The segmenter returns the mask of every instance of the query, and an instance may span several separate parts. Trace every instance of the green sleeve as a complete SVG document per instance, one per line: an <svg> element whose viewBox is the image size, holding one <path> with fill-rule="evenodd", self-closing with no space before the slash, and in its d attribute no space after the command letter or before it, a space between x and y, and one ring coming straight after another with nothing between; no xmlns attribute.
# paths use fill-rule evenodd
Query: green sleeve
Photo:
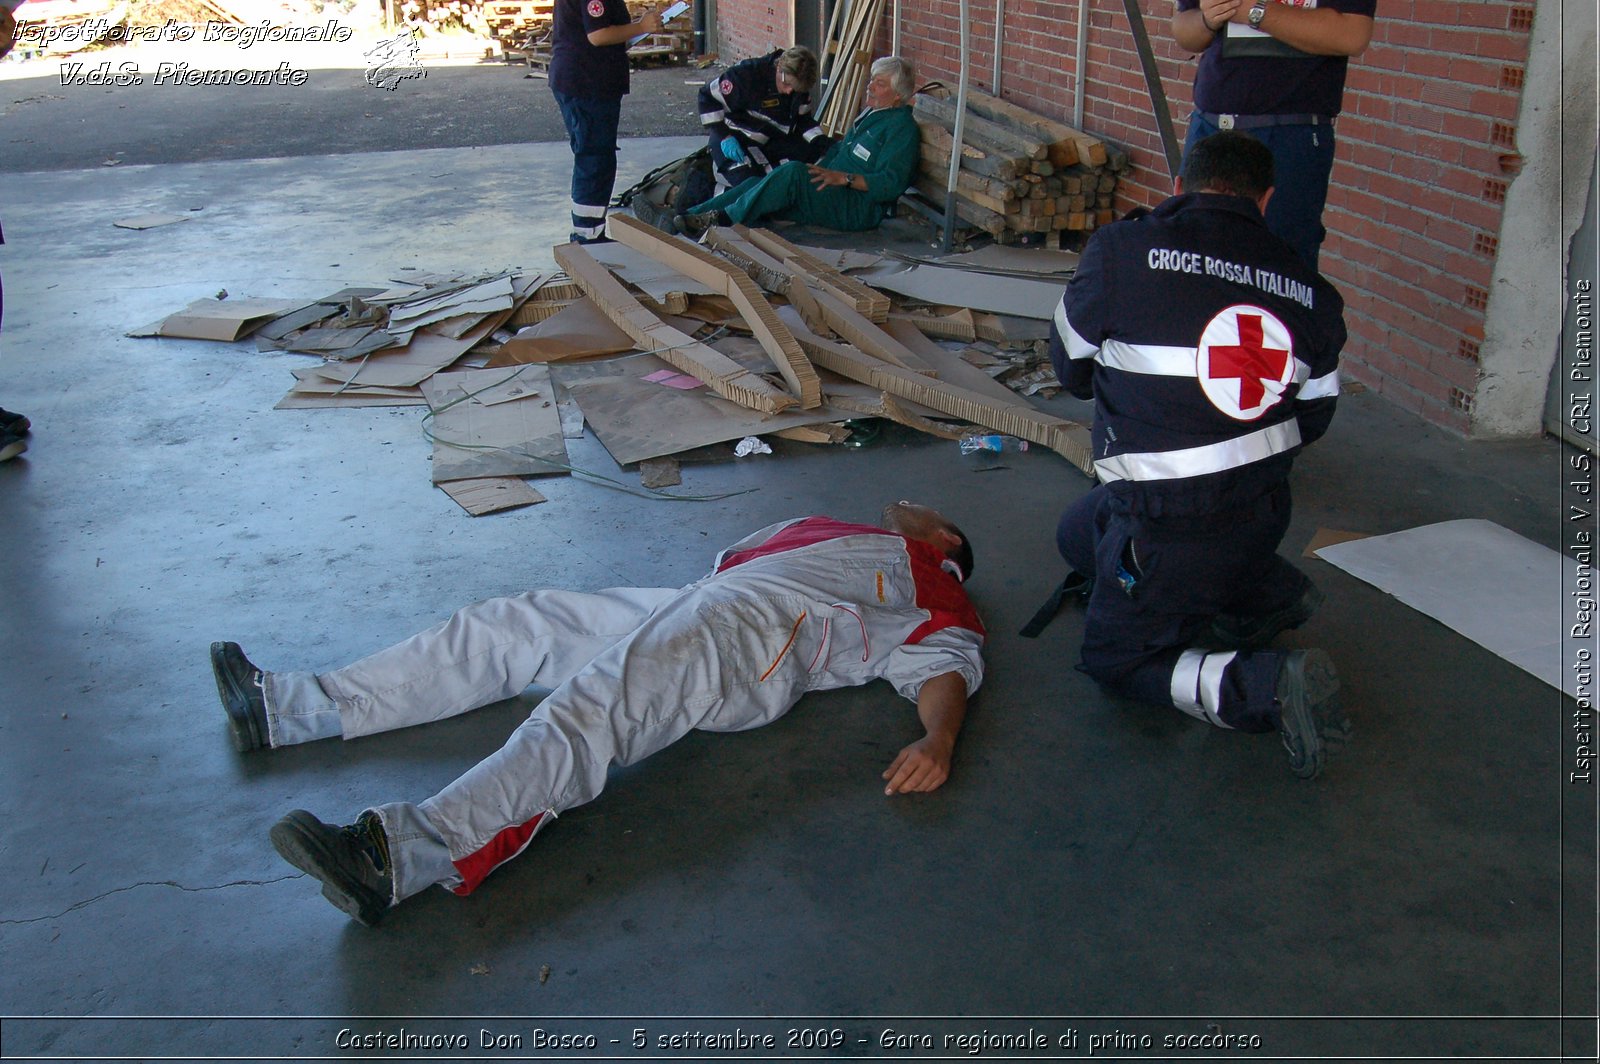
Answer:
<svg viewBox="0 0 1600 1064"><path fill-rule="evenodd" d="M914 178L920 154L920 131L914 119L911 106L903 106L884 113L884 126L881 146L874 160L875 166L864 174L867 180L866 196L874 202L891 203L903 194Z"/></svg>

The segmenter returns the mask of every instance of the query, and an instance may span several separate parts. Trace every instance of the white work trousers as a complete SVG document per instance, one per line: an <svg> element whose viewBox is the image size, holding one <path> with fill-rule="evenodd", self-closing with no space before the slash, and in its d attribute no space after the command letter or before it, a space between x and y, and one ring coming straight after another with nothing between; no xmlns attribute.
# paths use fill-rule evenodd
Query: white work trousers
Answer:
<svg viewBox="0 0 1600 1064"><path fill-rule="evenodd" d="M376 805L389 842L395 902L435 883L466 894L497 866L521 852L545 821L600 794L610 764L631 765L694 730L735 731L764 725L784 714L810 686L837 686L814 666L825 659L826 625L801 623L821 605L790 586L723 576L678 589L617 588L595 593L540 591L493 599L464 608L441 624L347 667L325 674L268 673L265 682L270 738L275 746L342 734L346 739L437 720L517 695L533 683L554 689L497 751L426 802Z"/></svg>

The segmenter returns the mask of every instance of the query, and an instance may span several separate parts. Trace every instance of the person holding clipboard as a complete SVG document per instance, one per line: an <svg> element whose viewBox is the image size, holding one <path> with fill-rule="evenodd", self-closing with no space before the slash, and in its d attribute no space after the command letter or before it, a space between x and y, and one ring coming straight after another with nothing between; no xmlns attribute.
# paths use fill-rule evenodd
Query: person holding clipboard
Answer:
<svg viewBox="0 0 1600 1064"><path fill-rule="evenodd" d="M574 157L571 185L571 241L582 244L604 240L604 217L612 195L616 171L617 135L622 97L629 92L628 45L638 38L661 30L665 20L688 9L688 3L675 3L665 11L653 7L636 22L631 19L625 0L555 0L549 84L561 113Z"/></svg>

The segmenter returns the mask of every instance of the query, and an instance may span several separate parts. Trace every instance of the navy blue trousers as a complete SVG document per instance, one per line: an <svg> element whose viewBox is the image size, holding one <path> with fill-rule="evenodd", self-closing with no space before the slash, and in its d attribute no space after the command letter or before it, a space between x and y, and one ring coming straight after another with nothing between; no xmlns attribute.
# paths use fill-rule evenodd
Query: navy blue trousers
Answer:
<svg viewBox="0 0 1600 1064"><path fill-rule="evenodd" d="M1134 513L1103 484L1068 506L1057 527L1057 546L1069 567L1095 580L1087 606L1082 654L1082 669L1109 689L1139 700L1176 707L1214 725L1257 733L1277 728L1276 681L1283 655L1273 652L1208 651L1194 645L1218 613L1260 615L1294 603L1310 581L1275 552L1290 519L1290 494L1286 484L1246 508L1203 517L1151 519Z"/></svg>
<svg viewBox="0 0 1600 1064"><path fill-rule="evenodd" d="M1322 219L1335 152L1334 126L1330 125L1287 125L1249 129L1243 131L1268 147L1274 159L1274 192L1267 205L1265 220L1270 230L1292 246L1310 268L1317 270L1320 247L1326 235ZM1185 143L1185 155L1196 141L1220 130L1196 113L1190 120Z"/></svg>
<svg viewBox="0 0 1600 1064"><path fill-rule="evenodd" d="M571 184L572 241L587 242L603 236L606 210L612 196L617 168L617 138L621 105L621 97L576 97L552 90L564 121L574 159Z"/></svg>

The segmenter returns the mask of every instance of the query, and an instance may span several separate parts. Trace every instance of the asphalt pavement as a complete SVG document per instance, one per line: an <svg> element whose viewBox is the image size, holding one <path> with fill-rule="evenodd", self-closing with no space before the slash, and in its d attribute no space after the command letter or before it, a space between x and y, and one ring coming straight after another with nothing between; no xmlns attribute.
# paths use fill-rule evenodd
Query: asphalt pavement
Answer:
<svg viewBox="0 0 1600 1064"><path fill-rule="evenodd" d="M451 55L421 54L419 75L393 80L391 89L370 83L372 38L344 43L259 44L247 49L198 41L118 45L63 58L9 58L0 64L0 172L85 169L105 166L286 157L560 141L566 136L546 81L524 65L480 58L483 42L462 42ZM624 103L620 132L623 137L689 135L699 131L694 95L707 72L688 64L635 70L631 93ZM271 84L205 84L207 80L250 80L257 73Z"/></svg>

